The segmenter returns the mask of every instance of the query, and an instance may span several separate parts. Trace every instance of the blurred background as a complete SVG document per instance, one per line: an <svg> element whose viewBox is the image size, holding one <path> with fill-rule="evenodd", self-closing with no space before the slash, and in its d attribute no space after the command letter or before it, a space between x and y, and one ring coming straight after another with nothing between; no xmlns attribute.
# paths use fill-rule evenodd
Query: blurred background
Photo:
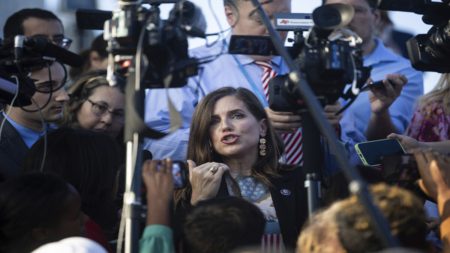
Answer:
<svg viewBox="0 0 450 253"><path fill-rule="evenodd" d="M77 29L75 17L75 10L80 8L108 10L116 10L118 7L117 0L23 0L17 1L5 0L0 2L0 23L2 30L6 19L10 15L14 12L23 8L30 8L35 7L47 9L55 13L64 23L66 35L74 40L70 51L78 52L89 47L92 40L101 31L90 31ZM228 28L223 11L223 0L189 0L201 7L207 23L207 33L214 33ZM420 15L402 12L389 12L389 16L393 22L395 29L415 35L421 33L426 33L430 27L422 22ZM321 0L293 0L292 3L293 12L310 13L321 4ZM425 93L432 89L437 81L438 74L434 73L425 73ZM161 7L162 18L166 18L173 4L163 4ZM189 45L191 48L199 46L206 42L202 39L191 39Z"/></svg>

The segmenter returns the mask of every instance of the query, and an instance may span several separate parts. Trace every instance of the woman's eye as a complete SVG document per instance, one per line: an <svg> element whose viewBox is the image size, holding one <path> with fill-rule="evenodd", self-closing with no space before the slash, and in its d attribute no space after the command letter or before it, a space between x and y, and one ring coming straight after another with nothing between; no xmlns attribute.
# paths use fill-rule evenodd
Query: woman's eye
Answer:
<svg viewBox="0 0 450 253"><path fill-rule="evenodd" d="M244 117L245 116L241 113L235 113L231 116L236 119L240 119Z"/></svg>
<svg viewBox="0 0 450 253"><path fill-rule="evenodd" d="M219 121L219 119L214 117L212 117L210 123L210 125L214 125L218 123Z"/></svg>

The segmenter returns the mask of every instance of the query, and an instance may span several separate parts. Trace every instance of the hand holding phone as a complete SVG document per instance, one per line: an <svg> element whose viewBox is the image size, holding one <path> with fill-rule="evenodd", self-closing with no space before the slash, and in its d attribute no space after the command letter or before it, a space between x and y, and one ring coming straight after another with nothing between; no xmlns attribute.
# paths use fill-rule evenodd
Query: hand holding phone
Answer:
<svg viewBox="0 0 450 253"><path fill-rule="evenodd" d="M397 139L382 139L380 140L371 141L359 143L355 145L355 149L361 160L364 165L369 166L377 166L381 165L382 158L386 156L395 155L402 155L407 153L405 151Z"/></svg>
<svg viewBox="0 0 450 253"><path fill-rule="evenodd" d="M383 80L378 80L380 81L371 81L364 86L361 90L362 91L366 91L372 88L384 89L384 85Z"/></svg>

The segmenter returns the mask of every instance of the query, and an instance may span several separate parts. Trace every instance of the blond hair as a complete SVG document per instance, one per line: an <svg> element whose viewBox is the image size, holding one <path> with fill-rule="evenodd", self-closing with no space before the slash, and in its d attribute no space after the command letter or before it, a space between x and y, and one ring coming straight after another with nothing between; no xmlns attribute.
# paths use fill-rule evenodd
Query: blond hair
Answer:
<svg viewBox="0 0 450 253"><path fill-rule="evenodd" d="M442 103L442 105L446 114L450 114L450 73L444 73L446 74L442 74L439 80L433 90L421 97L418 102L418 108L424 108L425 106L430 104L434 102Z"/></svg>

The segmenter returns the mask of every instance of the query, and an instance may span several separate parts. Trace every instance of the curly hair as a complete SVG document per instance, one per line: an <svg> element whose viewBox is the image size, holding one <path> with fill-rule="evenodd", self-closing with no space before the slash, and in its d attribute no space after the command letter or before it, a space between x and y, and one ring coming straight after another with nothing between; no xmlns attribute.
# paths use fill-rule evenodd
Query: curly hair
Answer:
<svg viewBox="0 0 450 253"><path fill-rule="evenodd" d="M387 220L390 226L392 234L399 240L400 244L406 247L425 250L429 247L425 239L427 231L426 222L426 218L422 202L414 195L408 191L399 187L395 187L384 184L377 184L371 188L374 201ZM336 221L338 229L338 233L342 246L350 253L374 252L382 249L383 244L376 234L369 216L366 212L364 206L362 206L355 195L343 201L342 207L336 215Z"/></svg>

